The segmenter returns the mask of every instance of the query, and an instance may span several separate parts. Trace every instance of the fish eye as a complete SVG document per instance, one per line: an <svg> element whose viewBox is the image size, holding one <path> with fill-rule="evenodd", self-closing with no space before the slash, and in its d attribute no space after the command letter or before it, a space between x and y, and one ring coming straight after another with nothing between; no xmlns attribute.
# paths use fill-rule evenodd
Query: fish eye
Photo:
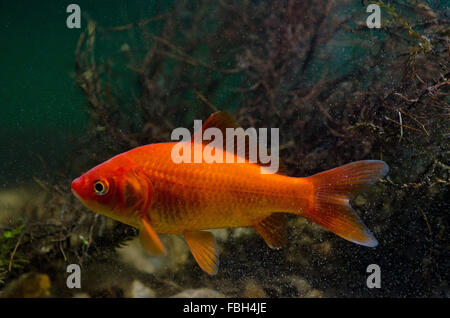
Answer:
<svg viewBox="0 0 450 318"><path fill-rule="evenodd" d="M98 180L94 182L94 190L97 195L105 195L108 191L108 185L105 181L99 180Z"/></svg>

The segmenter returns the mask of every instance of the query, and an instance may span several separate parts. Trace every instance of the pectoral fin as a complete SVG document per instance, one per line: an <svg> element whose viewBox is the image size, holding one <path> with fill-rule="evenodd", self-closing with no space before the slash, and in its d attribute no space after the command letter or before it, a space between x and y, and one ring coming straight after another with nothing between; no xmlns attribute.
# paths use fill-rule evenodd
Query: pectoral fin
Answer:
<svg viewBox="0 0 450 318"><path fill-rule="evenodd" d="M147 218L141 218L142 226L139 234L141 243L144 248L151 253L157 255L166 255L166 250L159 238L157 234L153 229L150 224Z"/></svg>
<svg viewBox="0 0 450 318"><path fill-rule="evenodd" d="M285 229L285 215L277 213L275 213L270 216L264 219L257 224L253 226L256 231L261 235L269 247L273 249L282 247L284 243Z"/></svg>
<svg viewBox="0 0 450 318"><path fill-rule="evenodd" d="M193 256L197 262L201 269L210 275L214 275L217 273L219 262L217 246L216 241L212 233L204 231L195 231L193 232L188 232L184 233L184 236Z"/></svg>

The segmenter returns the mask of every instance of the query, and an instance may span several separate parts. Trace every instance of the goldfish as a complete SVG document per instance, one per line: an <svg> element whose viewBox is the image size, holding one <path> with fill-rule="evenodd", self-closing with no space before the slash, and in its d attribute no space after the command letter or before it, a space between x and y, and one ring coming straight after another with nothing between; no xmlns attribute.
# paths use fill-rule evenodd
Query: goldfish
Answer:
<svg viewBox="0 0 450 318"><path fill-rule="evenodd" d="M166 250L158 234L174 234L183 236L195 260L202 270L211 275L217 274L219 263L218 245L210 229L246 227L252 227L264 240L270 248L277 249L284 245L286 213L303 217L347 240L364 246L375 247L379 243L350 206L350 197L387 174L390 168L384 161L376 160L357 161L307 177L292 177L281 173L261 173L262 164L245 159L219 163L202 161L193 163L174 162L171 155L178 142L167 142L141 146L120 154L98 165L74 180L71 185L72 192L88 209L139 229L139 238L142 246L149 252L156 255L166 255ZM197 133L201 133L210 128L216 128L224 132L231 127L239 127L230 113L222 111L212 114ZM207 145L203 140L199 146L196 137L189 141L193 157L196 151L203 151ZM224 156L230 155L227 148L218 146L213 150ZM233 157L240 154L233 152Z"/></svg>

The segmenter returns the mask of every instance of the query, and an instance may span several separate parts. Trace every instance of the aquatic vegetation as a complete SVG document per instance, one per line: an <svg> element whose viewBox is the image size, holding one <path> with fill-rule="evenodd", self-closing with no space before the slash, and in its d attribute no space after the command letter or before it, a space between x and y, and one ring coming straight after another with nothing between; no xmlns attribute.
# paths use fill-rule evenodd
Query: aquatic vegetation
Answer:
<svg viewBox="0 0 450 318"><path fill-rule="evenodd" d="M20 241L20 234L24 226L23 224L11 230L3 230L0 239L0 284L3 283L2 277L5 276L6 272L15 269L22 268L22 264L27 262L26 258L22 255L15 255L17 250L18 245Z"/></svg>
<svg viewBox="0 0 450 318"><path fill-rule="evenodd" d="M32 213L23 211L25 226L18 230L19 223L0 231L0 279L7 283L24 273L37 270L49 273L56 295L71 296L73 292L63 289L65 265L69 262L80 263L94 281L101 281L106 270L118 277L136 278L152 288L157 296L171 296L188 289L215 290L228 296L310 297L329 296L395 296L448 296L449 166L449 50L450 22L445 12L417 1L375 2L381 6L383 14L382 29L367 29L365 7L346 1L229 1L215 2L201 1L196 4L178 2L171 9L139 21L107 28L90 19L76 47L74 80L85 97L89 131L54 179L39 182L46 195L45 204L37 203ZM196 268L180 242L163 238L163 243L176 247L181 260L169 266L161 260L150 260L156 269L149 274L125 264L126 273L113 261L118 247L125 245L138 233L131 228L91 214L78 203L68 190L71 180L87 169L119 153L140 145L170 140L170 132L176 127L191 127L192 119L204 118L218 109L233 111L242 127L280 127L280 155L291 176L306 176L353 161L371 158L386 161L391 168L389 176L368 192L352 198L352 204L381 243L377 248L369 251L342 241L305 220L289 218L288 246L280 251L270 251L253 231L226 230L216 233L221 246L222 271L212 279ZM374 262L383 269L383 288L378 290L365 289L366 267ZM89 287L90 296L123 296L120 278L115 283ZM9 271L11 255L17 245L12 267Z"/></svg>

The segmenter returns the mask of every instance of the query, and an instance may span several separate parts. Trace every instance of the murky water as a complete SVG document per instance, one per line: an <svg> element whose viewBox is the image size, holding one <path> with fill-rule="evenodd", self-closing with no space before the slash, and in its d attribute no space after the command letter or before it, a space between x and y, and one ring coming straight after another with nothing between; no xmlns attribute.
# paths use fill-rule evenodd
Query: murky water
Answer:
<svg viewBox="0 0 450 318"><path fill-rule="evenodd" d="M368 4L348 1L323 2L285 1L224 2L156 1L81 1L67 13L67 3L32 3L17 1L0 5L0 32L3 43L0 57L4 62L0 76L2 104L0 112L0 297L440 297L448 297L449 200L448 117L449 107L449 9L441 2L398 2L367 9ZM193 130L195 119L204 121L215 111L230 111L242 127L279 129L278 151L288 176L305 177L355 161L372 159L385 161L391 170L372 186L351 196L351 205L379 242L377 248L352 244L302 216L286 215L285 243L282 249L271 249L252 227L212 229L221 259L217 274L211 277L199 268L182 235L159 235L168 255L161 257L150 255L140 245L137 229L88 210L71 192L71 180L115 155L142 145L170 141L174 128L183 127Z"/></svg>

